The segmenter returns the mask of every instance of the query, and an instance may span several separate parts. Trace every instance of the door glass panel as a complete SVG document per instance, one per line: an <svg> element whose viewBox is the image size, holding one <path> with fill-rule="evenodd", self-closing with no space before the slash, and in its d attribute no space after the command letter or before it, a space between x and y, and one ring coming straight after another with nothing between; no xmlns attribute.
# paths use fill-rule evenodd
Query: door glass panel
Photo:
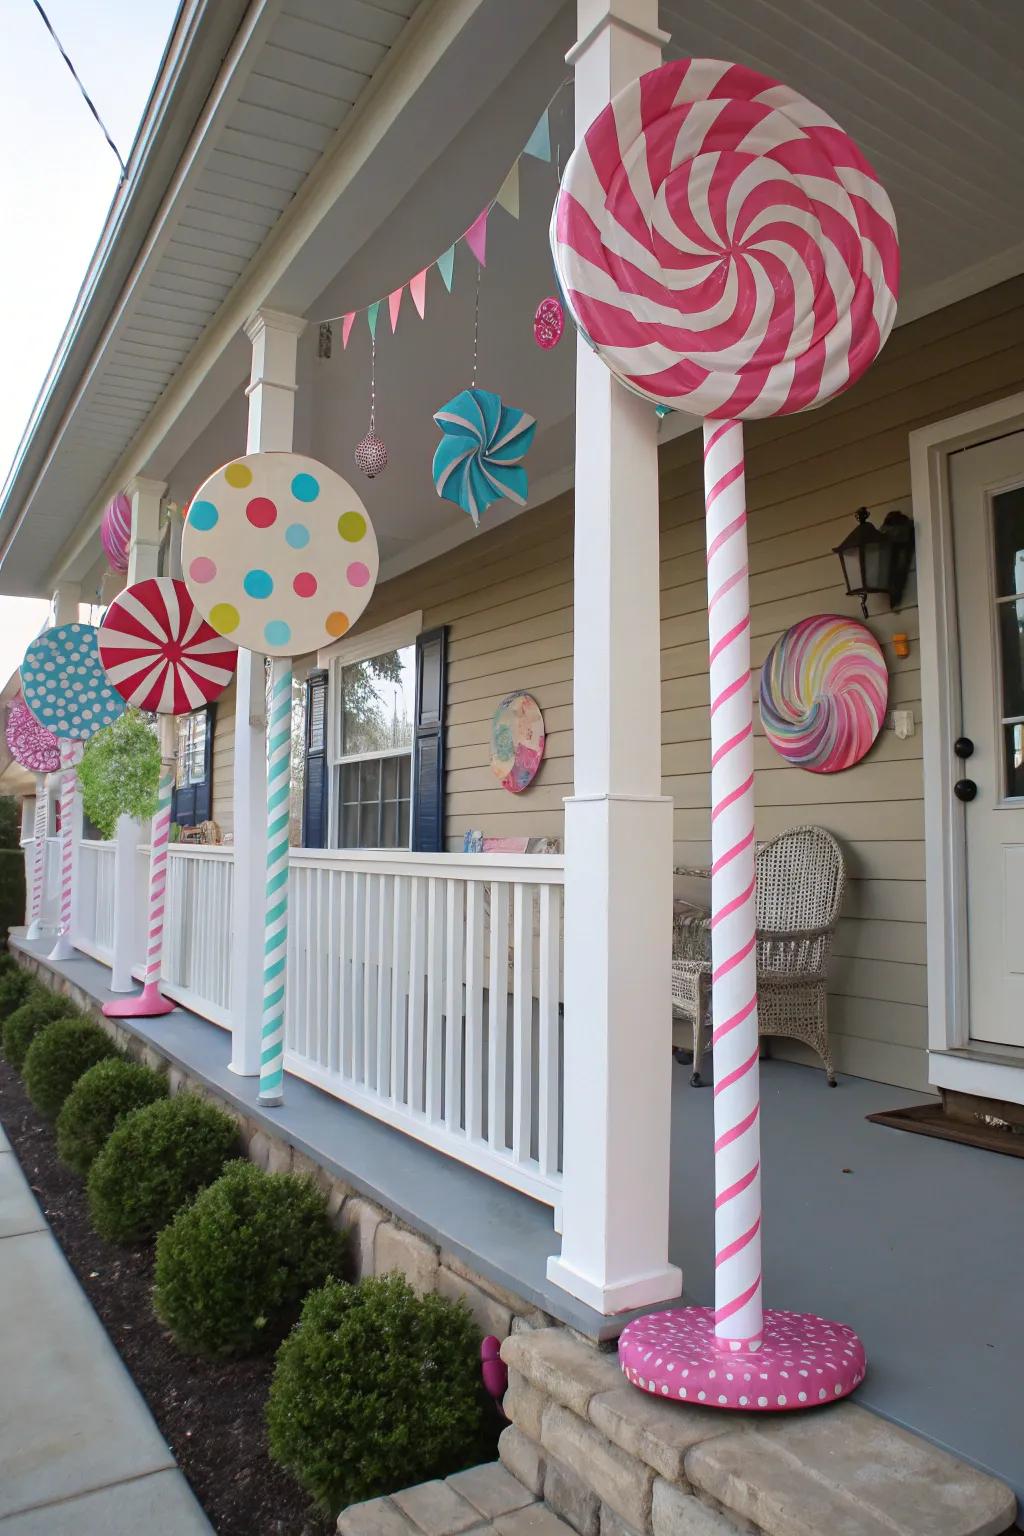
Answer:
<svg viewBox="0 0 1024 1536"><path fill-rule="evenodd" d="M1024 594L1024 486L1000 493L993 498L996 566L995 575L996 595L1002 597Z"/></svg>
<svg viewBox="0 0 1024 1536"><path fill-rule="evenodd" d="M1024 798L1024 724L1018 723L1004 727L1006 792L1008 798Z"/></svg>
<svg viewBox="0 0 1024 1536"><path fill-rule="evenodd" d="M1024 597L998 604L1002 682L1002 714L1004 721L1024 716Z"/></svg>

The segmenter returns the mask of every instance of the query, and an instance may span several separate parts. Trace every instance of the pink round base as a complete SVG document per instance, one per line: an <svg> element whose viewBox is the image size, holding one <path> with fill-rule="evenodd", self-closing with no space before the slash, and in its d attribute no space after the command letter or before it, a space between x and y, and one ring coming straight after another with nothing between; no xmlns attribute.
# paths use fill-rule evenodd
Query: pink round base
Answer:
<svg viewBox="0 0 1024 1536"><path fill-rule="evenodd" d="M863 1381L866 1369L865 1351L858 1337L848 1326L813 1315L766 1309L762 1342L758 1348L725 1349L715 1341L713 1308L683 1307L649 1314L627 1325L619 1339L619 1358L624 1374L633 1385L651 1394L694 1404L743 1411L789 1411L819 1406L846 1396Z"/></svg>
<svg viewBox="0 0 1024 1536"><path fill-rule="evenodd" d="M140 995L109 1002L103 1005L102 1011L105 1016L116 1018L151 1017L168 1014L177 1006L162 995L157 984L151 984L144 987Z"/></svg>

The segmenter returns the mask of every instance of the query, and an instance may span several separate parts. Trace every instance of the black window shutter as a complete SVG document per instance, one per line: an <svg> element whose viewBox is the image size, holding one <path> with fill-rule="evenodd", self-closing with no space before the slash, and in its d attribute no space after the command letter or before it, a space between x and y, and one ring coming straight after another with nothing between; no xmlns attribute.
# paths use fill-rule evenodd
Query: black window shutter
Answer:
<svg viewBox="0 0 1024 1536"><path fill-rule="evenodd" d="M172 798L172 820L182 827L193 827L212 819L212 778L213 752L216 712L216 704L211 704L206 707L206 729L204 751L204 774L201 782L175 789Z"/></svg>
<svg viewBox="0 0 1024 1536"><path fill-rule="evenodd" d="M310 848L326 847L327 835L328 775L326 746L327 726L328 674L326 670L310 672L306 682L305 755L302 832L302 846Z"/></svg>
<svg viewBox="0 0 1024 1536"><path fill-rule="evenodd" d="M444 850L444 742L446 699L446 627L442 627L419 635L416 645L416 708L413 759L412 818L412 851L436 852Z"/></svg>

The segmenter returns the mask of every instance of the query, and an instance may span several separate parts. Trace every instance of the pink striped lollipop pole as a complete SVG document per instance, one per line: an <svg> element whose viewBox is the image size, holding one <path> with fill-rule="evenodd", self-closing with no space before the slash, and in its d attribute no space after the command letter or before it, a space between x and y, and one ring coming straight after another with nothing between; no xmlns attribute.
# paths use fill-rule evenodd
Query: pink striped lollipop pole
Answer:
<svg viewBox="0 0 1024 1536"><path fill-rule="evenodd" d="M42 911L45 877L47 815L47 800L44 774L38 773L36 777L36 793L33 835L32 886L31 897L30 924L25 937L31 942L39 937L42 925Z"/></svg>
<svg viewBox="0 0 1024 1536"><path fill-rule="evenodd" d="M750 675L750 618L743 436L739 420L705 422L704 441L711 699L712 953L715 1167L715 1340L720 1349L758 1349L762 1334L759 1093L756 937L753 726Z"/></svg>
<svg viewBox="0 0 1024 1536"><path fill-rule="evenodd" d="M163 713L159 718L161 763L157 809L152 822L150 856L147 946L143 988L141 995L117 999L104 1005L103 1012L110 1017L152 1017L172 1012L175 1005L162 995L159 984L162 966L166 905L167 866L174 770L175 734L175 716Z"/></svg>
<svg viewBox="0 0 1024 1536"><path fill-rule="evenodd" d="M60 862L61 874L60 919L57 939L49 958L53 960L67 960L74 955L71 933L73 898L74 846L74 818L77 789L77 764L81 759L83 747L81 741L62 739L60 745L62 775L60 794L61 828Z"/></svg>

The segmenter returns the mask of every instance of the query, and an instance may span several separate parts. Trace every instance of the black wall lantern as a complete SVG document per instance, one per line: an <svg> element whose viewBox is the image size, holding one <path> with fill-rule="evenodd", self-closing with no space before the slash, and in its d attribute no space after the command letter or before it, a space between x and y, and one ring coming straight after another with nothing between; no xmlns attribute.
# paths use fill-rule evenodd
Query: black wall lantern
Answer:
<svg viewBox="0 0 1024 1536"><path fill-rule="evenodd" d="M914 528L912 519L898 510L890 511L879 529L870 522L868 510L862 506L856 513L858 526L833 550L840 558L848 595L860 597L863 617L868 617L867 596L872 593L887 593L892 610L898 608L905 588L914 552Z"/></svg>

